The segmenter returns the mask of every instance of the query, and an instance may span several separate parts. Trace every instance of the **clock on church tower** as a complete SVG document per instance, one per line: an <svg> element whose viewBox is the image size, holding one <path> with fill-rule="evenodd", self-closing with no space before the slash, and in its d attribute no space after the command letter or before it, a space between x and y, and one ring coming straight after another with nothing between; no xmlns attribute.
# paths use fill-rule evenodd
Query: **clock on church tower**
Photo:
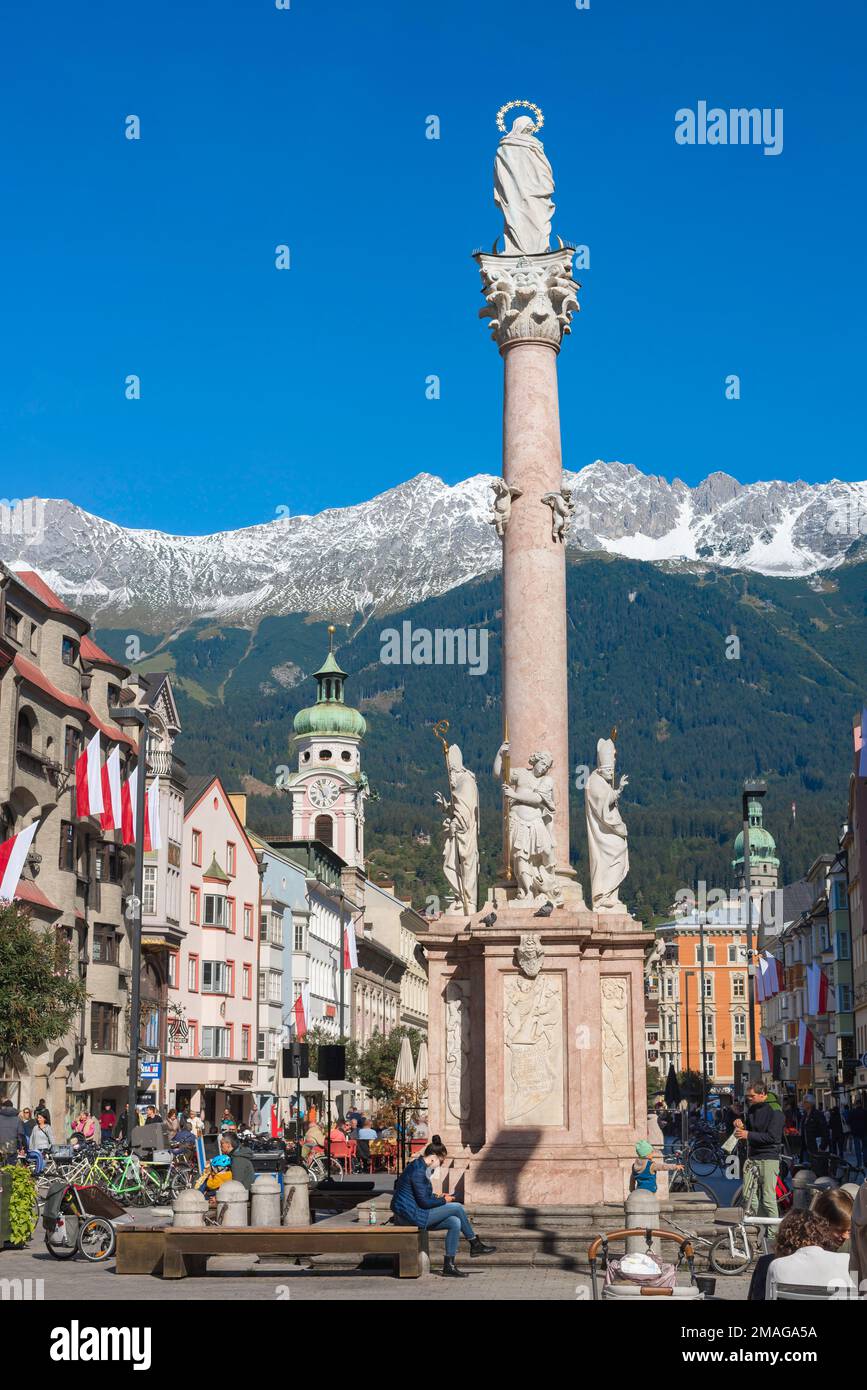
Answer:
<svg viewBox="0 0 867 1390"><path fill-rule="evenodd" d="M297 754L297 769L287 787L293 797L293 837L301 839L317 839L333 848L348 864L364 868L364 800L367 794L367 782L361 768L360 745L366 731L366 721L359 711L346 704L343 687L348 675L338 664L333 649L335 628L330 626L330 649L321 667L314 673L317 684L316 703L296 713L294 721L294 743Z"/></svg>

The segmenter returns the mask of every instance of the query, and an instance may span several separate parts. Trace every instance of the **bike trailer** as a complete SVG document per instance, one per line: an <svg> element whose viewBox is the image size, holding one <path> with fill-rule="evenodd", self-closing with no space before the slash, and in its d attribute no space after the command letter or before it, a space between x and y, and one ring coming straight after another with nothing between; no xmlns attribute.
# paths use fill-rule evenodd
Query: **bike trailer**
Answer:
<svg viewBox="0 0 867 1390"><path fill-rule="evenodd" d="M126 1208L112 1196L96 1186L76 1186L75 1193L83 1213L87 1217L102 1217L113 1221L119 1217L126 1215Z"/></svg>

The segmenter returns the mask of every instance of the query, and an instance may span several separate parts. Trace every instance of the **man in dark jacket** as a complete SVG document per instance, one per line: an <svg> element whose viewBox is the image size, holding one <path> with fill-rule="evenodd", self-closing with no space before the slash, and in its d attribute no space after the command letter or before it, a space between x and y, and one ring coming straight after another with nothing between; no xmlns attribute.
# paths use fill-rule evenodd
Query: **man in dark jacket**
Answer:
<svg viewBox="0 0 867 1390"><path fill-rule="evenodd" d="M219 1147L221 1153L230 1159L232 1179L241 1183L249 1194L256 1176L256 1172L252 1162L239 1148L237 1138L233 1132L227 1131L220 1136Z"/></svg>
<svg viewBox="0 0 867 1390"><path fill-rule="evenodd" d="M746 1095L748 1108L746 1121L735 1120L734 1132L738 1139L747 1141L748 1162L754 1165L755 1189L746 1210L752 1214L776 1218L779 1214L776 1196L776 1189L783 1132L783 1114L781 1108L770 1104L766 1087L762 1081L756 1081L749 1086Z"/></svg>
<svg viewBox="0 0 867 1390"><path fill-rule="evenodd" d="M855 1162L858 1167L864 1166L865 1160L865 1139L867 1139L867 1110L863 1104L863 1100L859 1099L857 1103L850 1108L849 1125L855 1151Z"/></svg>
<svg viewBox="0 0 867 1390"><path fill-rule="evenodd" d="M807 1161L817 1177L828 1175L828 1155L830 1140L830 1135L827 1121L821 1111L817 1109L814 1095L807 1092L802 1101L804 1115L801 1125L802 1144Z"/></svg>
<svg viewBox="0 0 867 1390"><path fill-rule="evenodd" d="M11 1101L4 1096L0 1103L0 1151L9 1154L14 1154L26 1147L26 1138L21 1120L17 1110Z"/></svg>
<svg viewBox="0 0 867 1390"><path fill-rule="evenodd" d="M23 1124L17 1110L9 1099L4 1097L0 1104L0 1152L11 1154L26 1148L26 1138Z"/></svg>

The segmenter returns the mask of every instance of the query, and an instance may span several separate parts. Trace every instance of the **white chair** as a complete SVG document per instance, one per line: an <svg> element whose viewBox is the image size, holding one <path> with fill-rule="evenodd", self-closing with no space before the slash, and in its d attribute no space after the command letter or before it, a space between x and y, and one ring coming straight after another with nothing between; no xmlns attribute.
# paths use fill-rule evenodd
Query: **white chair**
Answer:
<svg viewBox="0 0 867 1390"><path fill-rule="evenodd" d="M858 1290L853 1286L834 1286L779 1283L774 1283L768 1299L784 1301L844 1301L858 1298Z"/></svg>

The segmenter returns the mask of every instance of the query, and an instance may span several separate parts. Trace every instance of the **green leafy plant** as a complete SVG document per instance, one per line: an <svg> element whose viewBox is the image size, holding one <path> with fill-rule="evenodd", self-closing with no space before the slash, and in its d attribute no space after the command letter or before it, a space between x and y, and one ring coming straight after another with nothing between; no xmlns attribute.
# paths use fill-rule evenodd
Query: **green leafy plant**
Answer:
<svg viewBox="0 0 867 1390"><path fill-rule="evenodd" d="M9 1242L15 1246L24 1246L30 1241L38 1220L38 1208L35 1185L32 1175L26 1167L19 1164L6 1166L2 1170L7 1180L11 1178L11 1186L9 1206Z"/></svg>
<svg viewBox="0 0 867 1390"><path fill-rule="evenodd" d="M52 930L42 930L32 925L28 913L14 903L0 905L0 1060L14 1064L14 1054L39 1053L66 1033L87 996L84 982L69 973L69 950L65 942L59 942Z"/></svg>

